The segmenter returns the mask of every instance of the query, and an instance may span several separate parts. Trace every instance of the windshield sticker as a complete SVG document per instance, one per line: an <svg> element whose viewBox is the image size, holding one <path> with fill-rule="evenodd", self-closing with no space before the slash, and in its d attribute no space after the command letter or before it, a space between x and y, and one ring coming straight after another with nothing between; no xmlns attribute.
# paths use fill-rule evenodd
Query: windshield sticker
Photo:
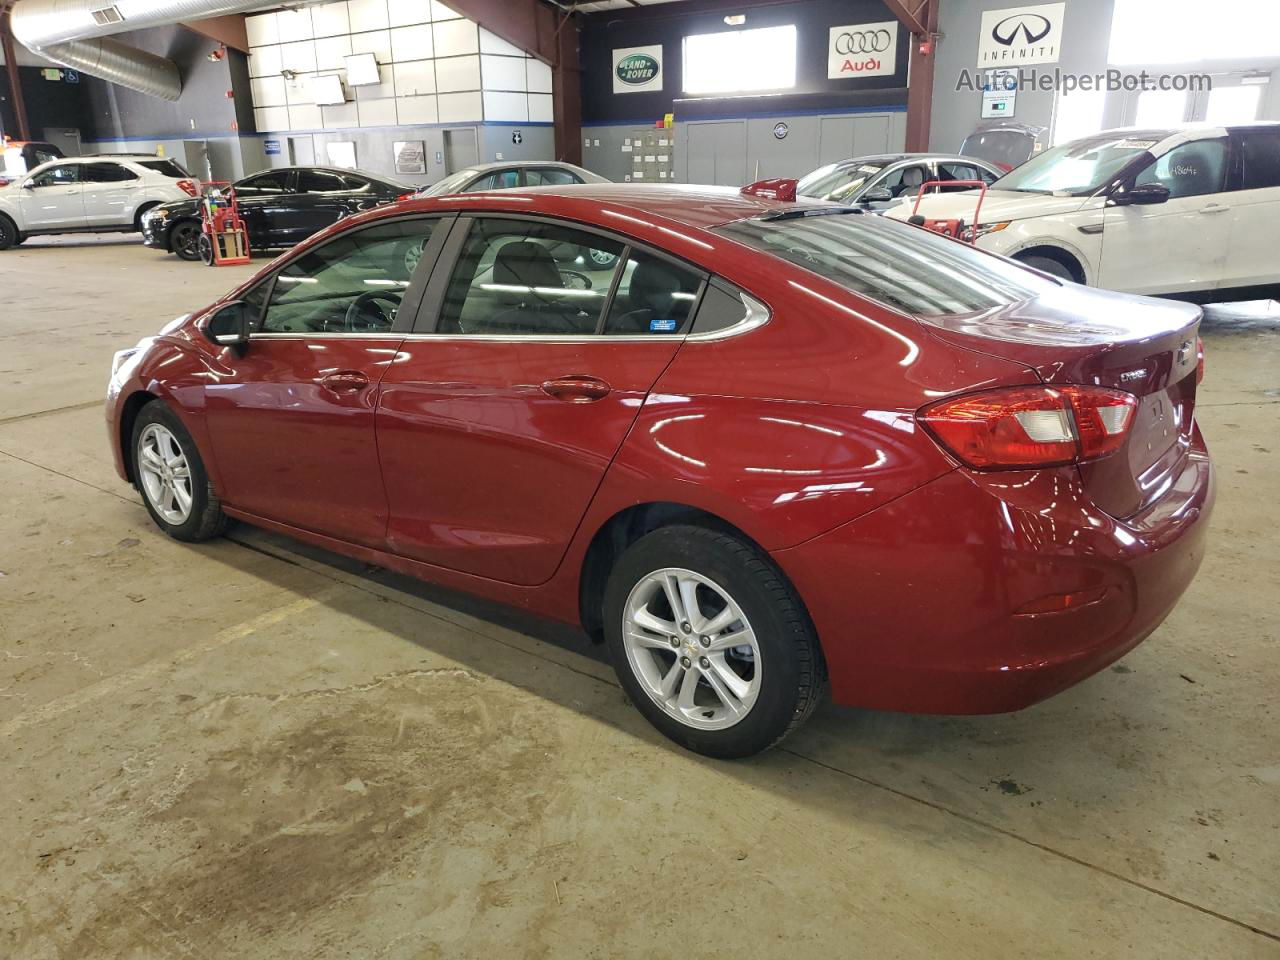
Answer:
<svg viewBox="0 0 1280 960"><path fill-rule="evenodd" d="M651 319L649 327L651 332L672 332L676 330L676 321L674 317L655 317Z"/></svg>
<svg viewBox="0 0 1280 960"><path fill-rule="evenodd" d="M1117 142L1115 146L1119 148L1144 150L1148 150L1155 145L1159 141L1153 140L1126 139Z"/></svg>

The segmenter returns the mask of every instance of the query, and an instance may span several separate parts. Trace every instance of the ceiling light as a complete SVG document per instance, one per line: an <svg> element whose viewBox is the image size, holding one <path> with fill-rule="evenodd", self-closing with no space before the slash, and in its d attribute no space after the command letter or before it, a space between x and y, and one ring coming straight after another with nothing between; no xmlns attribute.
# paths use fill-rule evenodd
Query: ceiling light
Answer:
<svg viewBox="0 0 1280 960"><path fill-rule="evenodd" d="M739 26L745 23L746 19L745 15L738 14L740 15L726 15L723 19L726 24L732 26Z"/></svg>

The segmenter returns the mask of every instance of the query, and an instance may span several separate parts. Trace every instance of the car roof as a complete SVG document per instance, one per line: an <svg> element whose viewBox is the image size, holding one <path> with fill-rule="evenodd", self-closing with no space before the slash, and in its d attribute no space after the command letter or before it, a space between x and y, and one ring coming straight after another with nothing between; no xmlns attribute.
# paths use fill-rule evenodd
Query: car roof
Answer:
<svg viewBox="0 0 1280 960"><path fill-rule="evenodd" d="M657 185L602 183L510 189L435 196L417 196L385 210L411 208L454 210L523 211L580 220L600 226L612 225L625 232L628 221L645 225L652 217L698 229L708 229L731 222L799 206L832 207L831 203L803 198L792 203L743 194L737 188L679 184Z"/></svg>
<svg viewBox="0 0 1280 960"><path fill-rule="evenodd" d="M497 161L478 164L471 164L461 169L481 173L501 169L509 169L515 167L552 167L579 170L583 169L567 162L548 160L524 160L514 159L509 161Z"/></svg>
<svg viewBox="0 0 1280 960"><path fill-rule="evenodd" d="M833 162L837 165L854 165L873 162L880 162L893 163L915 160L933 160L975 162L991 166L990 162L974 157L952 153L916 152L907 153L872 155L849 158Z"/></svg>

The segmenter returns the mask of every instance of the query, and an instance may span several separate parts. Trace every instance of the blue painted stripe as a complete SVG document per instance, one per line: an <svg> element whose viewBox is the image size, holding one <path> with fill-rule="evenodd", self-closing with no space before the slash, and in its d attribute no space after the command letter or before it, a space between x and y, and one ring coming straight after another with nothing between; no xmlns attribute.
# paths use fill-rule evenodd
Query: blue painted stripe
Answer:
<svg viewBox="0 0 1280 960"><path fill-rule="evenodd" d="M866 113L905 113L907 109L906 104L888 104L876 106L839 107L796 110L750 110L733 113L700 115L683 118L678 114L674 117L674 123L682 123L712 120L756 119L760 118L783 119L787 117L824 115L829 116ZM653 120L638 119L633 120L583 121L582 128L595 127L632 126L659 129Z"/></svg>

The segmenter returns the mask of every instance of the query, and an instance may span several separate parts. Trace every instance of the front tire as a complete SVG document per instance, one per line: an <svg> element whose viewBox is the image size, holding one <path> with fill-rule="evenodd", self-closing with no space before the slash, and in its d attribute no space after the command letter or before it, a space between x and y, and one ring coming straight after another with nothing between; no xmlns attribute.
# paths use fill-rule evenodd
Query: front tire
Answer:
<svg viewBox="0 0 1280 960"><path fill-rule="evenodd" d="M185 261L196 261L200 259L199 242L201 235L201 227L199 221L189 220L184 220L177 223L171 228L169 240L170 249L181 259Z"/></svg>
<svg viewBox="0 0 1280 960"><path fill-rule="evenodd" d="M756 547L731 534L696 526L676 525L658 529L635 542L621 555L609 578L603 603L606 640L619 680L633 703L660 732L687 749L716 758L744 758L773 746L808 719L825 689L825 672L816 633L796 593L768 557Z"/></svg>
<svg viewBox="0 0 1280 960"><path fill-rule="evenodd" d="M1024 257L1015 257L1019 262L1059 279L1069 282L1077 282L1076 278L1068 267L1058 260L1048 257L1031 255Z"/></svg>
<svg viewBox="0 0 1280 960"><path fill-rule="evenodd" d="M175 413L163 401L155 400L143 407L135 421L132 435L133 469L136 485L142 494L144 503L154 522L168 535L181 541L194 542L209 539L222 533L226 527L227 521L192 437Z"/></svg>

